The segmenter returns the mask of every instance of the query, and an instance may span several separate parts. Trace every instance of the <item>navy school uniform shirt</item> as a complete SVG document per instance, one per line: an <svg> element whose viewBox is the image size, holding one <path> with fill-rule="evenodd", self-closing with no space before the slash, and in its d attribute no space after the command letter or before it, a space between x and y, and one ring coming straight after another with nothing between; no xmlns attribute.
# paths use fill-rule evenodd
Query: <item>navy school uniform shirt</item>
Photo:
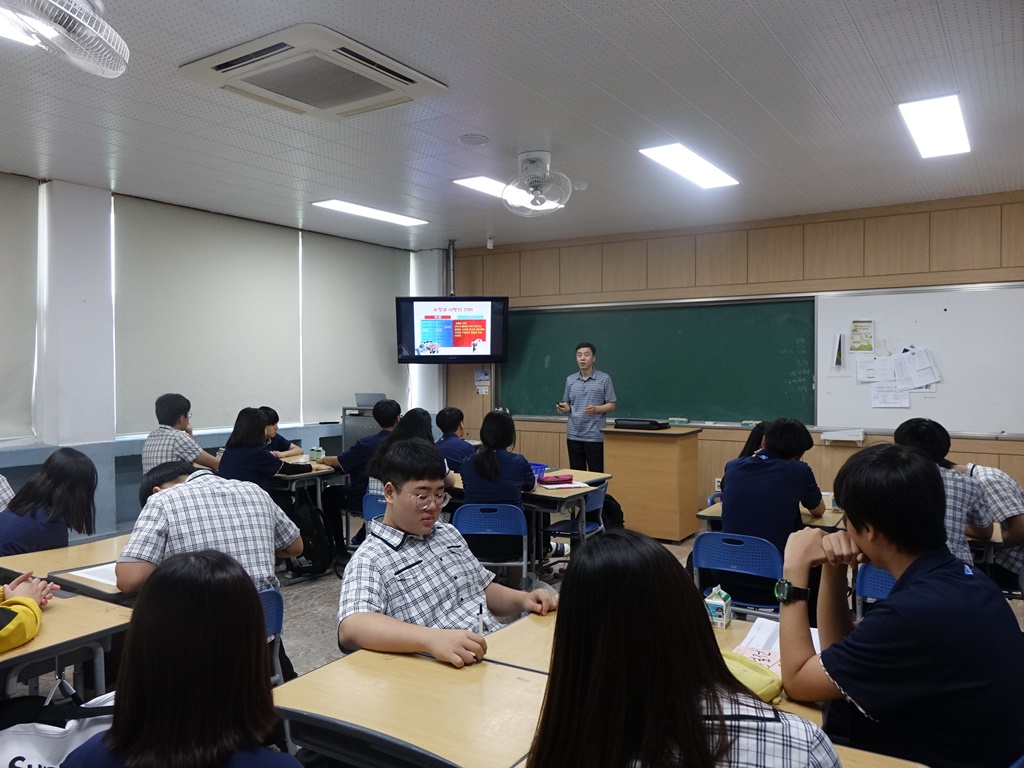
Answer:
<svg viewBox="0 0 1024 768"><path fill-rule="evenodd" d="M435 443L444 456L451 471L461 473L461 463L471 460L475 452L475 447L454 433L446 433Z"/></svg>
<svg viewBox="0 0 1024 768"><path fill-rule="evenodd" d="M226 448L221 458L218 472L220 476L229 479L252 482L266 489L271 478L280 471L284 461L270 453L265 446L252 446L250 447Z"/></svg>
<svg viewBox="0 0 1024 768"><path fill-rule="evenodd" d="M938 768L969 766L976 768L1005 768L1024 753L1024 640L1015 617L1000 591L988 578L956 559L945 547L920 555L898 579L888 598L875 604L852 634L823 650L820 659L824 670L852 704L850 730L853 747L889 754Z"/></svg>
<svg viewBox="0 0 1024 768"><path fill-rule="evenodd" d="M365 494L368 481L366 466L384 439L390 434L390 430L382 430L376 434L361 438L350 448L337 458L343 471L349 475L352 496Z"/></svg>
<svg viewBox="0 0 1024 768"><path fill-rule="evenodd" d="M266 450L273 452L284 452L289 450L291 446L291 441L282 436L279 433L273 436L265 447Z"/></svg>
<svg viewBox="0 0 1024 768"><path fill-rule="evenodd" d="M810 509L816 508L821 501L822 496L810 467L802 461L783 459L767 450L761 450L757 455L730 460L726 466L727 481L723 489L722 530L727 533L755 536L769 540L783 553L788 535L802 527L800 504Z"/></svg>
<svg viewBox="0 0 1024 768"><path fill-rule="evenodd" d="M472 458L463 462L461 472L464 491L464 501L468 504L511 504L522 507L521 492L532 490L536 482L536 478L524 456L501 449L495 451L499 466L499 476L494 482L483 478L474 467Z"/></svg>
<svg viewBox="0 0 1024 768"><path fill-rule="evenodd" d="M24 515L18 515L6 508L0 514L0 556L27 553L68 546L69 536L65 520L48 521L48 512L41 506Z"/></svg>

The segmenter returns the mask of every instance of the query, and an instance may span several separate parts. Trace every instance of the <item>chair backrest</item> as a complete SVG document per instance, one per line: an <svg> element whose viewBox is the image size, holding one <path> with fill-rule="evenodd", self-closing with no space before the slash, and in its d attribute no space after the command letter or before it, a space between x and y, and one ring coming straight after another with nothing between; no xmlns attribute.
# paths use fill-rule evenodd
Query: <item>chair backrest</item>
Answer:
<svg viewBox="0 0 1024 768"><path fill-rule="evenodd" d="M737 534L718 532L702 532L695 538L693 550L693 565L695 569L707 568L777 579L782 578L782 557L775 545L762 538Z"/></svg>
<svg viewBox="0 0 1024 768"><path fill-rule="evenodd" d="M277 589L267 589L259 592L258 594L263 607L263 611L267 637L269 638L281 634L283 627L283 617L284 607L282 595Z"/></svg>
<svg viewBox="0 0 1024 768"><path fill-rule="evenodd" d="M858 597L878 599L883 599L887 597L895 583L894 577L889 573L869 563L864 563L857 566L855 592Z"/></svg>
<svg viewBox="0 0 1024 768"><path fill-rule="evenodd" d="M505 504L464 504L455 511L451 524L464 535L485 534L527 536L527 524L523 510L516 506Z"/></svg>
<svg viewBox="0 0 1024 768"><path fill-rule="evenodd" d="M368 494L364 495L362 502L363 517L365 521L369 521L376 517L385 513L386 507L386 502L384 496L380 494Z"/></svg>
<svg viewBox="0 0 1024 768"><path fill-rule="evenodd" d="M721 491L715 491L708 496L706 502L706 506L709 507L721 501L723 492Z"/></svg>
<svg viewBox="0 0 1024 768"><path fill-rule="evenodd" d="M585 497L585 513L589 516L593 513L599 513L603 508L609 483L605 482Z"/></svg>

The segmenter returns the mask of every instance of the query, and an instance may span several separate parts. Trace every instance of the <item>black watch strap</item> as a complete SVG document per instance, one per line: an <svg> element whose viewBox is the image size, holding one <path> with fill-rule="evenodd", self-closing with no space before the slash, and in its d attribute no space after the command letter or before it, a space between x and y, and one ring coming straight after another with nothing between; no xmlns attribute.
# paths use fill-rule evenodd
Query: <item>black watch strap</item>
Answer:
<svg viewBox="0 0 1024 768"><path fill-rule="evenodd" d="M810 596L810 589L794 587L789 579L780 579L775 583L774 592L776 598L780 604L787 604L793 601L802 600L807 601Z"/></svg>

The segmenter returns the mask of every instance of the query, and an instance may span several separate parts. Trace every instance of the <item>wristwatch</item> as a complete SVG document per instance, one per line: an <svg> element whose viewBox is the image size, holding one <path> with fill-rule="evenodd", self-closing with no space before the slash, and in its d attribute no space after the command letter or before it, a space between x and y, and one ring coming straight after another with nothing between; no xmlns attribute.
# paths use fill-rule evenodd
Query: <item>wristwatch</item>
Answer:
<svg viewBox="0 0 1024 768"><path fill-rule="evenodd" d="M795 600L808 600L810 595L810 589L794 587L789 579L780 579L775 583L774 590L774 595L780 604L788 604Z"/></svg>

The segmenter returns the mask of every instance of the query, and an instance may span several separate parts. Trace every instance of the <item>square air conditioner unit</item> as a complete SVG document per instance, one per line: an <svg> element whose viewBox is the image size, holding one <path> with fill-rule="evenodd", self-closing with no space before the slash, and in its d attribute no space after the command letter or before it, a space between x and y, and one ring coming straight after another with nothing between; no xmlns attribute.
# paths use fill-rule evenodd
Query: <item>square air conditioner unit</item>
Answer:
<svg viewBox="0 0 1024 768"><path fill-rule="evenodd" d="M320 25L302 24L182 66L179 71L187 78L299 114L329 119L378 109L445 92L446 86L370 48Z"/></svg>

